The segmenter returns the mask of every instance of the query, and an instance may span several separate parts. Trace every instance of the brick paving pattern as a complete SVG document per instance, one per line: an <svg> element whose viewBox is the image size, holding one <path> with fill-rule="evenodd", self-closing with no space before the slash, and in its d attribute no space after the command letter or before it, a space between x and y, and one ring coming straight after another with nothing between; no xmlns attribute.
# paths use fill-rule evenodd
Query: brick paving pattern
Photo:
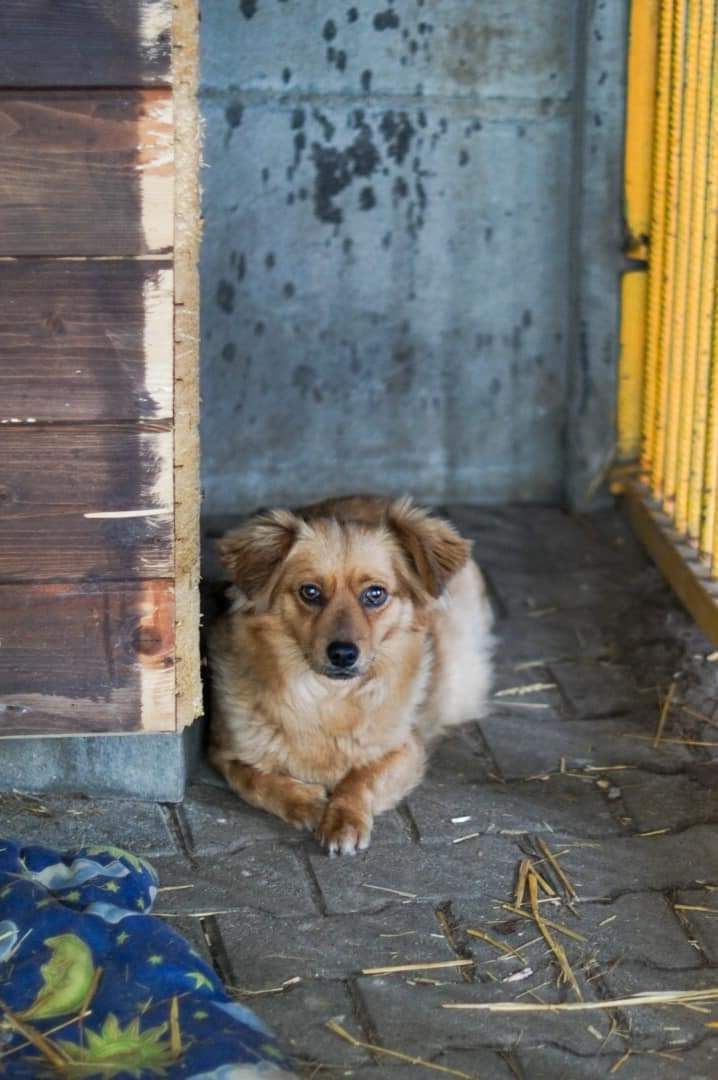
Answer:
<svg viewBox="0 0 718 1080"><path fill-rule="evenodd" d="M206 769L181 807L12 796L0 800L3 832L58 845L111 840L153 858L163 881L156 908L195 943L229 986L279 1032L304 1077L406 1080L441 1074L343 1041L325 1026L334 1017L358 1042L390 1049L480 1080L579 1080L612 1075L632 1080L660 1076L712 1080L718 1075L718 1034L706 1026L718 1013L677 1007L515 1014L444 1010L444 1003L510 1001L555 1003L574 1000L533 920L508 912L521 859L540 856L540 840L556 853L578 896L570 903L551 868L541 865L559 897L541 904L542 914L578 934L560 938L584 1001L596 1003L645 991L718 988L718 661L613 511L574 519L554 509L448 510L459 526L475 539L497 614L496 685L489 714L438 748L425 783L398 810L379 820L368 853L330 861L310 838L244 806ZM465 964L378 976L362 975L362 969L412 963L435 964L458 960ZM652 745L662 699L674 681L675 698L660 745ZM478 928L515 952L508 955L469 933Z"/></svg>

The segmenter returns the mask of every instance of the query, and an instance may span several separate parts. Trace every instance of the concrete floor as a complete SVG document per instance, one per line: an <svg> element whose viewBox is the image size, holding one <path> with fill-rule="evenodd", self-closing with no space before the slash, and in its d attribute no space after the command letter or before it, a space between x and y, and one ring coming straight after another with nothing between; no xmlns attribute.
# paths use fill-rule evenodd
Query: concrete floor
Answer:
<svg viewBox="0 0 718 1080"><path fill-rule="evenodd" d="M108 841L152 857L163 882L156 910L193 941L229 985L279 1032L304 1077L407 1080L432 1075L431 1069L345 1042L325 1026L334 1017L355 1039L443 1067L447 1075L486 1079L575 1080L613 1075L632 1080L662 1076L707 1080L718 1075L718 1037L706 1026L718 1013L677 1007L514 1015L441 1009L446 1002L572 1001L576 994L557 982L557 966L534 922L508 911L522 858L542 859L541 840L556 854L578 897L570 902L556 873L544 861L540 868L558 896L541 904L541 913L574 934L555 930L585 1001L596 1003L645 991L718 988L718 662L613 512L580 519L547 509L454 510L453 519L476 540L476 551L489 576L500 635L494 703L488 716L439 748L426 781L401 809L379 819L370 851L351 859L328 860L310 839L240 804L207 769L180 806L15 795L0 797L0 834L61 846ZM673 681L678 684L661 745L652 746L661 699ZM464 964L378 976L361 974L365 968L459 961ZM488 933L502 948L485 942L470 931Z"/></svg>

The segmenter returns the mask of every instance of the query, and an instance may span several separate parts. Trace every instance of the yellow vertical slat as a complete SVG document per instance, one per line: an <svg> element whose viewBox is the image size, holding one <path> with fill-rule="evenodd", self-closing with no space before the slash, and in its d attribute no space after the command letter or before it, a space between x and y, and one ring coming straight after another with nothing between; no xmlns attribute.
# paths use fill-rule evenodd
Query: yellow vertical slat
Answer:
<svg viewBox="0 0 718 1080"><path fill-rule="evenodd" d="M665 465L666 429L669 389L668 361L670 356L673 318L672 313L673 305L679 194L680 148L683 95L683 75L685 40L686 0L672 0L672 17L670 41L670 62L669 107L667 123L667 148L665 168L665 188L662 257L659 284L656 372L656 395L654 415L654 442L652 459L651 482L654 494L660 498L663 491L663 474Z"/></svg>
<svg viewBox="0 0 718 1080"><path fill-rule="evenodd" d="M682 355L680 408L675 420L677 431L676 462L673 480L676 528L682 533L687 533L689 490L698 362L697 348L702 279L705 266L704 238L711 103L711 79L714 3L710 0L694 0L691 16L692 23L697 24L695 31L697 46L695 81L696 98L693 131L686 130L686 140L693 153L690 219L686 223L687 236L686 245L689 251L685 297L685 324L683 342L678 346ZM692 29L689 39L689 67L693 60L691 50L694 34Z"/></svg>
<svg viewBox="0 0 718 1080"><path fill-rule="evenodd" d="M624 169L625 218L627 233L627 255L634 259L647 260L651 220L651 180L652 176L654 103L656 94L659 0L632 0L630 11Z"/></svg>
<svg viewBox="0 0 718 1080"><path fill-rule="evenodd" d="M716 260L718 253L718 38L716 32L716 18L718 7L715 0L705 0L704 10L705 32L705 47L712 50L711 67L707 90L709 102L708 164L705 179L705 207L700 264L700 294L697 320L696 375L691 438L687 509L687 531L692 542L699 543L704 551L710 546L706 535L702 535L702 521L706 512L712 521L715 515L715 506L711 509L707 504L711 457L707 455L709 423L709 403L712 351L712 335L715 301L716 279ZM715 445L712 460L714 468L718 465Z"/></svg>
<svg viewBox="0 0 718 1080"><path fill-rule="evenodd" d="M673 515L675 511L677 468L681 411L685 407L686 373L688 364L684 349L689 295L689 273L691 257L691 243L692 205L694 186L696 119L698 96L698 60L700 49L700 6L697 0L687 6L687 42L683 71L683 105L680 126L680 164L675 249L675 264L671 310L670 346L667 355L667 403L665 417L664 455L661 463L660 480L664 510Z"/></svg>
<svg viewBox="0 0 718 1080"><path fill-rule="evenodd" d="M636 461L640 448L642 392L646 321L647 273L646 269L635 269L623 274L621 284L621 314L617 421L618 437L618 459L622 462Z"/></svg>
<svg viewBox="0 0 718 1080"><path fill-rule="evenodd" d="M708 415L704 472L702 517L700 539L700 551L710 559L714 576L718 575L718 305L714 291L712 298L713 304L711 324L710 361L710 368L707 409Z"/></svg>
<svg viewBox="0 0 718 1080"><path fill-rule="evenodd" d="M718 495L718 305L714 304L712 323L711 366L708 396L708 419L706 441L703 510L701 529L700 548L703 554L710 558L712 569L715 577L718 571L718 515L717 511Z"/></svg>
<svg viewBox="0 0 718 1080"><path fill-rule="evenodd" d="M659 19L655 114L653 133L651 216L649 240L649 275L646 326L646 350L643 386L643 419L641 467L648 472L653 465L656 436L656 411L659 386L660 319L665 240L666 200L666 178L668 157L673 17L673 0L662 0Z"/></svg>

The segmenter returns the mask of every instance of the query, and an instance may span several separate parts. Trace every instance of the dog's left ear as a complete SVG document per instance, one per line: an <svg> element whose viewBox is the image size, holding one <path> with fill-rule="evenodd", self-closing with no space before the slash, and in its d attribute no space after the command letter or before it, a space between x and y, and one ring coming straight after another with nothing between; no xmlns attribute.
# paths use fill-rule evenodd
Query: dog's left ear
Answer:
<svg viewBox="0 0 718 1080"><path fill-rule="evenodd" d="M302 524L294 514L285 510L273 510L257 515L242 526L228 533L218 541L217 546L223 564L230 573L234 582L249 598L253 598L267 583L276 569L288 554L299 534Z"/></svg>
<svg viewBox="0 0 718 1080"><path fill-rule="evenodd" d="M440 596L449 579L468 562L471 550L470 542L461 537L450 523L430 515L427 511L415 506L409 498L404 498L391 503L386 512L387 524L398 540L408 561L410 569L425 591L433 597Z"/></svg>

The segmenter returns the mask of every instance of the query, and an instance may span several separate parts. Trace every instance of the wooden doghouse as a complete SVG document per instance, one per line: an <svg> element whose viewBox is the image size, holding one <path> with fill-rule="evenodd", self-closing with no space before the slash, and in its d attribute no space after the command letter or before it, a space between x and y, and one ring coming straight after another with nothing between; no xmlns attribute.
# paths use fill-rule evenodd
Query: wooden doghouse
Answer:
<svg viewBox="0 0 718 1080"><path fill-rule="evenodd" d="M3 0L0 10L0 619L0 737L180 731L199 709L198 605L197 290L199 120L196 107L197 0Z"/></svg>

